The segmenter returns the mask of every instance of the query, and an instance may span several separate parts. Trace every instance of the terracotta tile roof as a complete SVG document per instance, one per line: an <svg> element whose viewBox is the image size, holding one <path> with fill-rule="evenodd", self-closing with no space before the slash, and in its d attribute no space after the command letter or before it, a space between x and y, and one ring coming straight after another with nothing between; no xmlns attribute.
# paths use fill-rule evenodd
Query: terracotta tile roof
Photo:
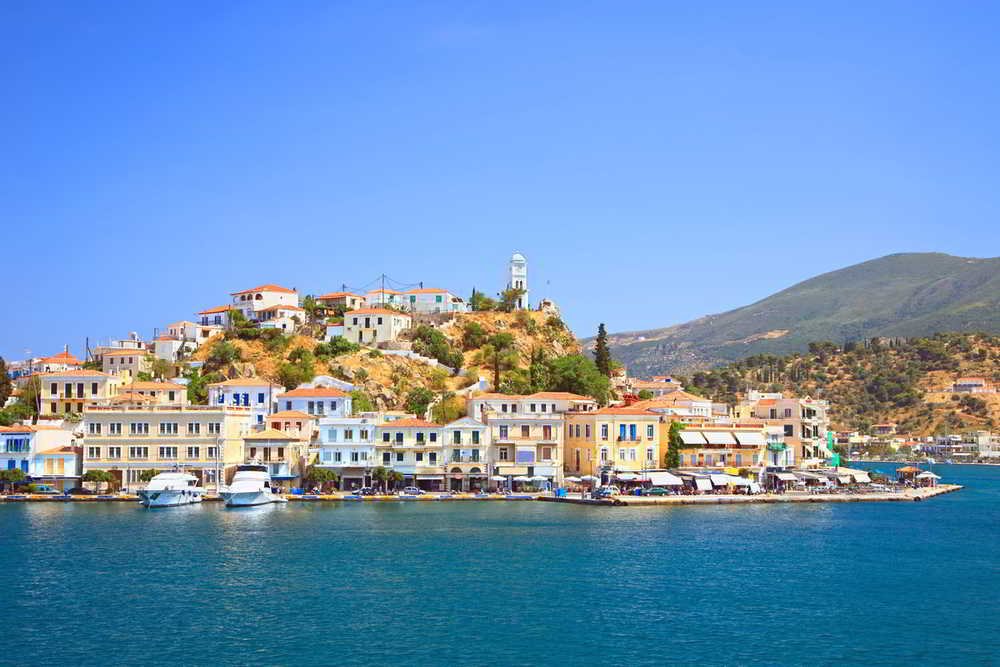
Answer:
<svg viewBox="0 0 1000 667"><path fill-rule="evenodd" d="M237 378L209 384L208 387L229 386L274 386L279 387L282 385L260 378L254 377L252 378Z"/></svg>
<svg viewBox="0 0 1000 667"><path fill-rule="evenodd" d="M758 406L768 407L777 405L777 399L762 399L757 402Z"/></svg>
<svg viewBox="0 0 1000 667"><path fill-rule="evenodd" d="M537 399L550 399L576 401L592 401L596 400L590 397L568 392L539 392L522 397L520 398Z"/></svg>
<svg viewBox="0 0 1000 667"><path fill-rule="evenodd" d="M317 300L322 299L333 299L346 297L351 296L359 298L365 298L361 295L349 292L335 292L315 297Z"/></svg>
<svg viewBox="0 0 1000 667"><path fill-rule="evenodd" d="M419 294L442 293L448 293L447 290L434 288L421 288L419 289L414 289L408 290L403 294Z"/></svg>
<svg viewBox="0 0 1000 667"><path fill-rule="evenodd" d="M235 307L230 305L223 306L212 308L206 310L200 311L196 314L204 315L221 313L230 311L235 309Z"/></svg>
<svg viewBox="0 0 1000 667"><path fill-rule="evenodd" d="M124 391L165 390L186 389L186 386L170 382L158 381L138 381L122 386L119 390Z"/></svg>
<svg viewBox="0 0 1000 667"><path fill-rule="evenodd" d="M113 349L102 352L102 356L126 356L130 355L137 356L143 356L149 353L143 349Z"/></svg>
<svg viewBox="0 0 1000 667"><path fill-rule="evenodd" d="M69 445L65 445L63 446L57 447L38 452L37 455L61 455L70 454L79 455L82 451L82 447L73 447Z"/></svg>
<svg viewBox="0 0 1000 667"><path fill-rule="evenodd" d="M36 431L35 427L28 425L14 425L12 426L0 426L0 433L28 433Z"/></svg>
<svg viewBox="0 0 1000 667"><path fill-rule="evenodd" d="M158 337L153 340L159 342L178 342L181 340L175 336L164 335Z"/></svg>
<svg viewBox="0 0 1000 667"><path fill-rule="evenodd" d="M328 397L346 397L350 395L338 389L330 387L316 387L314 388L300 388L285 392L281 396L282 399L293 398Z"/></svg>
<svg viewBox="0 0 1000 667"><path fill-rule="evenodd" d="M489 392L477 396L471 397L470 401L471 400L483 399L487 400L510 399L520 399L524 396L516 395L508 395L506 394Z"/></svg>
<svg viewBox="0 0 1000 667"><path fill-rule="evenodd" d="M382 293L387 294L402 294L402 292L397 291L389 289L377 289L373 290L369 290L368 294L378 294Z"/></svg>
<svg viewBox="0 0 1000 667"><path fill-rule="evenodd" d="M58 354L48 357L41 358L41 362L46 363L62 363L72 365L80 365L83 363L73 355L65 351Z"/></svg>
<svg viewBox="0 0 1000 667"><path fill-rule="evenodd" d="M440 425L417 418L405 418L403 419L396 420L382 424L382 428L441 428Z"/></svg>
<svg viewBox="0 0 1000 667"><path fill-rule="evenodd" d="M151 396L145 395L130 391L122 392L108 399L98 399L102 402L114 403L137 402L147 403L148 402L153 402L157 399Z"/></svg>
<svg viewBox="0 0 1000 667"><path fill-rule="evenodd" d="M956 380L955 383L956 384L986 383L985 378L981 377L961 377Z"/></svg>
<svg viewBox="0 0 1000 667"><path fill-rule="evenodd" d="M272 284L267 284L254 288L230 293L231 296L234 296L256 292L272 292L281 293L298 294L295 290L286 288Z"/></svg>
<svg viewBox="0 0 1000 667"><path fill-rule="evenodd" d="M381 308L364 308L346 312L344 317L368 314L379 314L399 316L411 318L411 315L403 312Z"/></svg>
<svg viewBox="0 0 1000 667"><path fill-rule="evenodd" d="M198 326L197 323L192 322L188 321L181 321L170 324L168 324L166 328L183 327L189 325L194 326Z"/></svg>
<svg viewBox="0 0 1000 667"><path fill-rule="evenodd" d="M267 417L268 420L279 419L296 419L303 420L307 419L312 420L317 419L317 417L300 411L292 410L287 410L272 414Z"/></svg>
<svg viewBox="0 0 1000 667"><path fill-rule="evenodd" d="M244 436L244 440L301 440L300 436L296 434L291 434L288 432L269 428Z"/></svg>

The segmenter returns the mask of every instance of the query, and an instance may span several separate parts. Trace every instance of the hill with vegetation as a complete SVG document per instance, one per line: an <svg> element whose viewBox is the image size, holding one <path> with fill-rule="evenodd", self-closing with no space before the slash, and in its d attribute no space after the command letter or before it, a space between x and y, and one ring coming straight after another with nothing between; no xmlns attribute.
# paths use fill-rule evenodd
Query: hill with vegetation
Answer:
<svg viewBox="0 0 1000 667"><path fill-rule="evenodd" d="M809 341L826 340L842 344L879 336L898 337L928 336L939 331L985 331L1000 334L1000 258L983 259L958 257L937 253L911 253L891 255L814 277L750 305L667 328L611 334L609 340L613 356L626 364L631 375L692 372L760 354L780 355L806 351ZM583 340L585 349L592 349L593 339Z"/></svg>
<svg viewBox="0 0 1000 667"><path fill-rule="evenodd" d="M836 430L867 432L874 423L896 423L900 433L919 436L995 428L1000 422L1000 394L954 394L949 390L957 377L982 376L989 382L1000 383L1000 337L990 333L939 333L925 338L876 338L839 346L831 342L810 343L805 353L781 356L755 355L710 371L700 371L680 379L687 390L735 405L748 389L783 392L788 395L826 399L831 402L831 423Z"/></svg>

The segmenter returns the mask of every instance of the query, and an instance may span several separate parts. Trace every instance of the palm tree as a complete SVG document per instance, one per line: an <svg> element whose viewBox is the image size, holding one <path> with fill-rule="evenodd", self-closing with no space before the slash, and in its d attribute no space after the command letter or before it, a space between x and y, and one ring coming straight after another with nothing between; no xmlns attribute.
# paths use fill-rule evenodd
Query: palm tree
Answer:
<svg viewBox="0 0 1000 667"><path fill-rule="evenodd" d="M403 482L404 478L400 472L394 470L389 472L387 478L387 482L391 484L394 491L398 484Z"/></svg>

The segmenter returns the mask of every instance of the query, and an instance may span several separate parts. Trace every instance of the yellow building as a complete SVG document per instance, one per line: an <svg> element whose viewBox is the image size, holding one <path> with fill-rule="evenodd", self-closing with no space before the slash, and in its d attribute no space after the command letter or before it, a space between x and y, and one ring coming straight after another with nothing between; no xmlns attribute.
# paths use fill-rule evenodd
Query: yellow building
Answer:
<svg viewBox="0 0 1000 667"><path fill-rule="evenodd" d="M93 370L80 369L40 374L40 416L45 417L63 416L70 413L82 414L88 402L108 399L117 395L121 382L118 377Z"/></svg>
<svg viewBox="0 0 1000 667"><path fill-rule="evenodd" d="M661 436L669 427L669 423L662 423L662 415L647 410L630 407L609 407L590 412L566 414L565 471L573 476L590 475L601 477L605 482L618 473L640 473L653 469L662 469L664 465L661 454Z"/></svg>
<svg viewBox="0 0 1000 667"><path fill-rule="evenodd" d="M138 486L140 472L149 469L164 471L180 467L199 478L206 488L216 488L220 476L225 480L231 478L236 466L244 460L243 439L250 431L251 409L245 407L225 406L151 405L112 404L85 406L84 418L83 470L110 470L125 488Z"/></svg>
<svg viewBox="0 0 1000 667"><path fill-rule="evenodd" d="M679 433L684 445L680 451L680 466L687 468L732 468L739 469L768 464L767 454L770 448L777 451L779 445L784 450L784 445L769 435L767 425L734 423L730 425L695 426L691 424ZM780 465L773 461L770 465Z"/></svg>

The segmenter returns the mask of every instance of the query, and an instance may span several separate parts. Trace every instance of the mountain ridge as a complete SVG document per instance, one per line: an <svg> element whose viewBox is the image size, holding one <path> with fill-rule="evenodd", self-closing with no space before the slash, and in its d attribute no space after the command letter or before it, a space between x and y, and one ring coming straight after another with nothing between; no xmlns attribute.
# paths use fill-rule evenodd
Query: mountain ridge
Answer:
<svg viewBox="0 0 1000 667"><path fill-rule="evenodd" d="M925 336L940 331L977 331L1000 332L1000 257L984 258L957 257L941 253L895 253L809 278L748 305L668 327L608 334L613 357L628 365L631 374L682 373L706 369L757 354L787 354L804 351L809 342L828 340L841 343L879 336ZM580 341L586 349L593 349L593 338Z"/></svg>

